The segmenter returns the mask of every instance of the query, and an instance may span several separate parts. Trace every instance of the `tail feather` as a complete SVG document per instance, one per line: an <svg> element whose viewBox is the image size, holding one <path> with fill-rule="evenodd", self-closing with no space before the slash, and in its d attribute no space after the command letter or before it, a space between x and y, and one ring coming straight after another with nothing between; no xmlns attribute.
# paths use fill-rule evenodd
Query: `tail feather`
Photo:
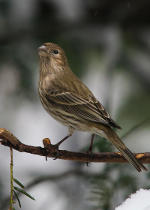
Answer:
<svg viewBox="0 0 150 210"><path fill-rule="evenodd" d="M128 162L134 166L137 170L139 172L143 170L147 170L147 169L135 156L125 145L114 131L109 127L104 126L103 130L108 139L109 140L110 140L115 147L120 151L126 160L128 160Z"/></svg>
<svg viewBox="0 0 150 210"><path fill-rule="evenodd" d="M147 170L147 169L134 155L126 146L126 149L123 149L118 147L119 150L126 159L127 161L128 159L128 162L134 166L137 170L139 172L143 170Z"/></svg>

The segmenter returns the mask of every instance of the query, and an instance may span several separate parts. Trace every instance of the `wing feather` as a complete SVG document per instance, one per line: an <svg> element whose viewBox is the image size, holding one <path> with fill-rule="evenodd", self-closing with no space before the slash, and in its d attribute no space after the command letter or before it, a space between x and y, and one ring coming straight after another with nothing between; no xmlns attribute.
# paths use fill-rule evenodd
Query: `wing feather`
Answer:
<svg viewBox="0 0 150 210"><path fill-rule="evenodd" d="M110 117L110 116L105 110L103 106L99 103L94 96L92 97L87 98L89 99L80 96L74 93L70 92L54 92L54 90L51 94L49 90L49 92L46 96L47 100L51 101L51 102L55 103L55 107L62 109L68 113L73 114L79 118L84 119L82 120L87 120L99 123L107 124L108 125L112 124L113 127L117 127L117 126Z"/></svg>

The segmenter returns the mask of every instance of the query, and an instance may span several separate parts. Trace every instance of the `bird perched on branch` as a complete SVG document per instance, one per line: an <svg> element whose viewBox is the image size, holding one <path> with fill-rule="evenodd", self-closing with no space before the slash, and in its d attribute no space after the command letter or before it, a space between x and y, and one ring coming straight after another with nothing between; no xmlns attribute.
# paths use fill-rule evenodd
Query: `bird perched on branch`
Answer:
<svg viewBox="0 0 150 210"><path fill-rule="evenodd" d="M71 70L68 63L67 58L62 48L56 44L52 43L45 43L40 47L38 49L40 60L40 68L39 91L40 99L44 107L49 114L58 121L69 128L69 134L56 144L59 148L59 145L73 134L74 130L86 131L92 134L90 149L91 150L95 134L104 136L106 138L119 150L124 157L126 159L139 171L143 170L147 170L146 168L134 155L125 145L118 136L112 128L120 128L111 118L99 101L95 97L85 84L78 78L76 76Z"/></svg>

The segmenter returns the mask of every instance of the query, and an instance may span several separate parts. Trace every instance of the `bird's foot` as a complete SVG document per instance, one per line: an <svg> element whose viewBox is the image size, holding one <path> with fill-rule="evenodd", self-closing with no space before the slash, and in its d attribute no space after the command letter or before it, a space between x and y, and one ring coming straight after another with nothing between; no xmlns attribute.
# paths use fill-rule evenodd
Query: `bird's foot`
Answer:
<svg viewBox="0 0 150 210"><path fill-rule="evenodd" d="M59 148L60 144L58 143L54 145L52 145L54 152L55 156L53 160L56 160L60 155Z"/></svg>
<svg viewBox="0 0 150 210"><path fill-rule="evenodd" d="M91 158L92 156L93 152L92 154L93 145L95 134L92 134L91 138L91 142L89 147L87 151L87 153ZM89 162L85 163L88 165L86 166L89 166Z"/></svg>
<svg viewBox="0 0 150 210"><path fill-rule="evenodd" d="M51 142L49 138L45 138L44 140L43 138L43 143L45 151L45 156L47 161L47 157L49 153L53 154L54 158L55 161L60 155L59 148L60 143L54 144L56 145L51 144Z"/></svg>
<svg viewBox="0 0 150 210"><path fill-rule="evenodd" d="M89 155L89 159L91 159L93 154L92 150L87 149L89 150L85 153L88 155ZM89 166L90 162L86 162L86 165Z"/></svg>

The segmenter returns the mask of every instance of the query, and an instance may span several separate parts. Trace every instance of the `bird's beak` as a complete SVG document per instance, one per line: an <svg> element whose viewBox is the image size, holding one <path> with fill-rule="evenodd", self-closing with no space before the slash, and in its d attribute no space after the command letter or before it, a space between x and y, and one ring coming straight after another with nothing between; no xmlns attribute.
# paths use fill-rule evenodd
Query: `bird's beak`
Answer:
<svg viewBox="0 0 150 210"><path fill-rule="evenodd" d="M44 45L43 45L38 48L39 52L41 50L46 50L46 46Z"/></svg>
<svg viewBox="0 0 150 210"><path fill-rule="evenodd" d="M46 46L44 45L40 46L38 49L38 53L40 56L44 56L47 52Z"/></svg>

